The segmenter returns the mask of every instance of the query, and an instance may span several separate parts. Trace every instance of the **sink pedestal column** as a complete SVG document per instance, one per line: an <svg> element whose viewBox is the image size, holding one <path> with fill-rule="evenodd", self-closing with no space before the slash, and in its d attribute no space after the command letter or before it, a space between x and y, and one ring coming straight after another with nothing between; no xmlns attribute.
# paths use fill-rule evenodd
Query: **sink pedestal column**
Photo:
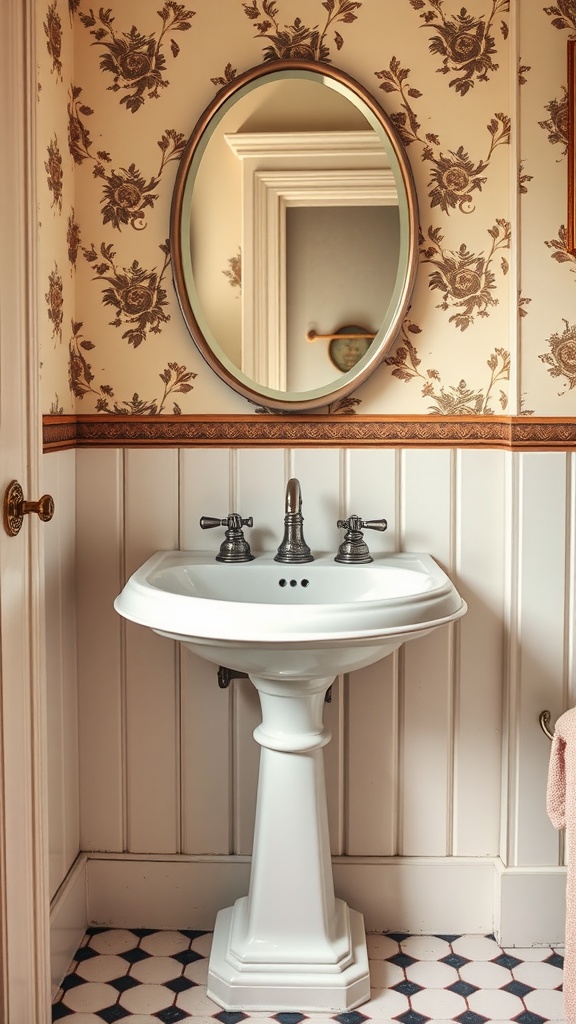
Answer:
<svg viewBox="0 0 576 1024"><path fill-rule="evenodd" d="M329 840L322 748L331 738L322 723L324 696L334 678L281 680L250 675L261 697L262 721L253 734L262 747L261 754L253 854L249 894L218 914L209 968L208 995L228 1010L347 1010L369 1000L370 986L363 917L334 896Z"/></svg>

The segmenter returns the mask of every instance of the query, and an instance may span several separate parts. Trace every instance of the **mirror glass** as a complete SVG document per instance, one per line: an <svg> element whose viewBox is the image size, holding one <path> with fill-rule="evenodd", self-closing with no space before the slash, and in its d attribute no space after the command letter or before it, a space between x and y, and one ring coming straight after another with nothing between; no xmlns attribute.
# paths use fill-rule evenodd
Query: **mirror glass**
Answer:
<svg viewBox="0 0 576 1024"><path fill-rule="evenodd" d="M299 61L282 61L251 69L222 90L200 118L182 158L174 191L171 215L171 241L174 282L184 318L194 340L207 362L228 384L251 401L272 411L300 411L321 408L349 394L373 371L395 339L409 304L417 262L417 207L410 168L396 132L377 102L352 79L331 67Z"/></svg>

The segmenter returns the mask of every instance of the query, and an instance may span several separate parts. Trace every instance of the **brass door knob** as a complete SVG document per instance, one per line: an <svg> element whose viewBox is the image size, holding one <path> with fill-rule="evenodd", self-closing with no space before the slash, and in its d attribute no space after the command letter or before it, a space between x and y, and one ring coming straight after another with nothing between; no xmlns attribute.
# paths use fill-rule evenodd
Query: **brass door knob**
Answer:
<svg viewBox="0 0 576 1024"><path fill-rule="evenodd" d="M35 512L43 522L51 521L54 513L54 502L52 496L48 494L43 495L38 501L25 501L22 488L18 481L12 481L6 490L4 498L4 525L7 532L10 536L16 536L20 531L24 516Z"/></svg>

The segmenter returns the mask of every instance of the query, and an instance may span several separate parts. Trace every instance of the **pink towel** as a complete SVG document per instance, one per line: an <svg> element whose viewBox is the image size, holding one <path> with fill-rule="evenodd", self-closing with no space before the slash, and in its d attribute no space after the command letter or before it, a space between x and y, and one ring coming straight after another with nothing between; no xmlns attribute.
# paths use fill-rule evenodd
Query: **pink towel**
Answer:
<svg viewBox="0 0 576 1024"><path fill-rule="evenodd" d="M576 707L562 715L556 723L549 765L547 796L547 811L553 825L559 829L566 829L568 852L568 867L566 893L566 926L563 991L566 1024L576 1024Z"/></svg>

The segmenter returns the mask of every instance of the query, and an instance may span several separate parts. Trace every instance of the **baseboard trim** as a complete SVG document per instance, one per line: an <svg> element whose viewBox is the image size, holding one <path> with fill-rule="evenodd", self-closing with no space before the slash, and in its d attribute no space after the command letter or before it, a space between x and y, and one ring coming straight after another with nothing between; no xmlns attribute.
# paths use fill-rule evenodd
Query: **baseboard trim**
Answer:
<svg viewBox="0 0 576 1024"><path fill-rule="evenodd" d="M80 853L51 902L50 917L50 949L52 996L56 993L87 928L89 921L87 903L87 870L88 858L86 854Z"/></svg>
<svg viewBox="0 0 576 1024"><path fill-rule="evenodd" d="M496 861L494 905L497 911L495 931L502 945L524 947L536 945L563 945L565 933L565 907L566 869L561 867L505 868L500 861Z"/></svg>
<svg viewBox="0 0 576 1024"><path fill-rule="evenodd" d="M564 944L566 870L562 868L505 868L498 858L385 858L335 857L333 861L336 894L363 914L368 932L400 931L415 934L494 934L504 947L522 947ZM251 858L243 856L209 856L205 857L91 853L81 853L52 903L52 982L57 988L88 925L111 927L190 928L212 931L217 912L248 891Z"/></svg>
<svg viewBox="0 0 576 1024"><path fill-rule="evenodd" d="M186 928L212 930L217 911L231 904L249 889L250 857L176 857L89 854L87 866L88 913L92 925L115 927Z"/></svg>

